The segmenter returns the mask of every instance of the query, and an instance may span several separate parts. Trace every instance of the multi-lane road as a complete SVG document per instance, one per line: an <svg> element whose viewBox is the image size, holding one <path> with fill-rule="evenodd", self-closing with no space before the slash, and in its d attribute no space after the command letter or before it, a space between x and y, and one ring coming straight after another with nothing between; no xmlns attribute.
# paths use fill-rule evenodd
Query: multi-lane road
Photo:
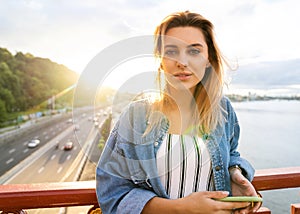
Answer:
<svg viewBox="0 0 300 214"><path fill-rule="evenodd" d="M59 122L55 124L50 124L35 130L32 132L25 133L21 136L17 138L13 138L11 141L1 145L0 150L1 155L0 158L1 167L0 168L0 175L2 175L21 161L31 155L31 154L50 141L57 135L64 131L70 125L64 121ZM35 138L40 140L40 145L35 148L28 148L27 144L28 144L30 140L35 139ZM20 130L15 130L16 133Z"/></svg>
<svg viewBox="0 0 300 214"><path fill-rule="evenodd" d="M50 182L71 181L73 180L81 160L84 155L87 155L88 149L90 145L94 140L98 131L98 128L94 126L92 119L91 121L92 114L83 113L74 118L70 117L65 117L61 120L56 120L57 122L51 123L33 131L25 134L18 138L1 145L0 150L0 181L2 184L11 183L35 183ZM29 148L27 143L31 140L36 138L40 140L40 144L34 148ZM70 150L64 150L64 144L69 141L73 142L73 148ZM105 116L99 116L99 122L101 123L105 118Z"/></svg>
<svg viewBox="0 0 300 214"><path fill-rule="evenodd" d="M73 181L78 180L85 158L91 158L91 154L96 152L92 150L98 147L94 145L99 142L99 129L107 117L110 110L100 109L98 113L90 110L79 113L80 112L47 118L38 124L33 124L31 128L21 133L21 129L16 131L12 135L11 140L4 139L0 140L0 184L22 184L35 183L58 182ZM89 207L54 208L48 209L27 210L27 212L33 214L82 213L86 213ZM28 144L32 139L39 139L40 143L36 148L29 148ZM73 148L70 150L64 150L64 144L69 141L73 142ZM94 121L96 115L98 121Z"/></svg>

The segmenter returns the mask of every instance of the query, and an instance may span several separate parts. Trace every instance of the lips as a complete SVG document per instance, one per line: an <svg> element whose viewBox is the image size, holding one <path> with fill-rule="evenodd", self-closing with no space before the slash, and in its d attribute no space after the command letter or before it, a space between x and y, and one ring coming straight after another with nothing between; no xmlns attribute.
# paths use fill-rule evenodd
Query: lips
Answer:
<svg viewBox="0 0 300 214"><path fill-rule="evenodd" d="M182 72L174 74L174 78L175 77L180 80L185 80L189 79L192 75L192 73Z"/></svg>

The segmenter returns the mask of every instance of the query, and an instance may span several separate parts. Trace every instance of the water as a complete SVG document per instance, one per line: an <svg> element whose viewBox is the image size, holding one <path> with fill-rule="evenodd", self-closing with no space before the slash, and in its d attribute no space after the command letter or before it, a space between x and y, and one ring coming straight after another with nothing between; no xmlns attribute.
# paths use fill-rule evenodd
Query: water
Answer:
<svg viewBox="0 0 300 214"><path fill-rule="evenodd" d="M272 101L257 101L236 103L232 103L235 109L240 122L241 130L240 144L239 148L241 155L250 161L256 169L279 168L283 167L300 166L300 139L299 141L300 131L299 127L300 121L300 101L290 101L274 100ZM291 189L266 191L261 192L263 196L264 200L263 206L270 208L273 214L281 214L290 213L290 204L295 203L300 203L300 188L295 188Z"/></svg>

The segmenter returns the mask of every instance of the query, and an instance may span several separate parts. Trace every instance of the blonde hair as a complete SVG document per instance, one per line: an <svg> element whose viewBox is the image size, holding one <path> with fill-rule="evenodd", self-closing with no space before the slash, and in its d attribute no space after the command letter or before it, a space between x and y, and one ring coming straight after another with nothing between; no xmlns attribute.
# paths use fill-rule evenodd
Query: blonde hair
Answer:
<svg viewBox="0 0 300 214"><path fill-rule="evenodd" d="M194 99L197 106L195 115L192 116L197 120L195 125L197 128L197 134L201 135L209 133L216 128L217 125L223 121L222 110L220 103L223 94L224 74L224 64L226 62L219 49L216 43L212 23L199 14L187 11L181 12L174 13L166 17L156 29L154 34L155 38L155 44L154 53L156 57L160 59L161 57L163 37L171 28L188 26L197 28L201 30L205 38L208 48L208 59L211 66L206 69L204 77L197 85L194 95ZM158 111L165 112L171 109L169 108L174 108L174 101L166 94L166 90L163 91L161 85L161 68L159 68L158 73L157 80L161 94L161 99L153 104L149 114ZM152 118L149 129L158 123L160 119L156 118Z"/></svg>

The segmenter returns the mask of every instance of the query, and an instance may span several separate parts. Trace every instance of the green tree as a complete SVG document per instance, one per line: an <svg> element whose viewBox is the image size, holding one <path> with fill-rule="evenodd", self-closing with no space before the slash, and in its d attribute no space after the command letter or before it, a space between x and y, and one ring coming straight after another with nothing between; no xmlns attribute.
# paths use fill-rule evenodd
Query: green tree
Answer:
<svg viewBox="0 0 300 214"><path fill-rule="evenodd" d="M7 118L7 114L4 101L0 99L0 116L1 114L0 119L0 123L1 123L5 122Z"/></svg>
<svg viewBox="0 0 300 214"><path fill-rule="evenodd" d="M8 90L4 88L1 89L1 86L0 89L0 98L3 102L5 107L5 111L8 112L12 112L14 108L15 100L11 92L11 91Z"/></svg>
<svg viewBox="0 0 300 214"><path fill-rule="evenodd" d="M55 63L48 59L36 57L29 53L24 54L21 52L17 52L14 56L6 48L0 48L0 106L1 120L3 115L7 115L7 118L13 118L15 112L32 110L33 107L39 107L43 106L46 107L45 102L54 95L59 94L63 91L76 83L78 79L78 75L63 65ZM73 94L74 90L71 90L69 95L60 96L59 106L62 107L72 105Z"/></svg>

